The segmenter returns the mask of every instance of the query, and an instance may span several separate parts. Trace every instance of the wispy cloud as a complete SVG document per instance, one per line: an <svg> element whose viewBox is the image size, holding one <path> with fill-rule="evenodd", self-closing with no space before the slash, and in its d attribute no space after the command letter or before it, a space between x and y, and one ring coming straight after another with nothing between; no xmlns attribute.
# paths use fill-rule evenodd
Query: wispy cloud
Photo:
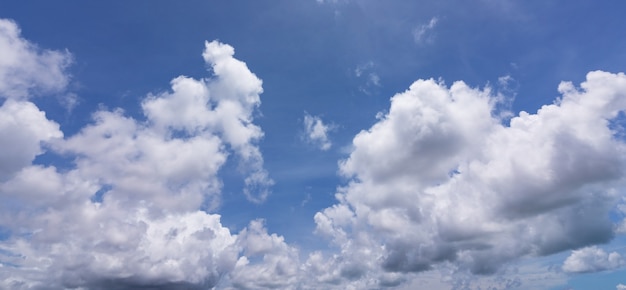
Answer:
<svg viewBox="0 0 626 290"><path fill-rule="evenodd" d="M371 61L358 65L354 70L354 74L357 78L365 80L363 84L359 86L359 90L365 94L370 95L374 89L381 86L380 76L374 71L375 65L373 61Z"/></svg>
<svg viewBox="0 0 626 290"><path fill-rule="evenodd" d="M432 17L428 23L421 25L413 30L413 38L416 44L425 44L432 43L434 40L434 33L433 31L439 21L437 17Z"/></svg>

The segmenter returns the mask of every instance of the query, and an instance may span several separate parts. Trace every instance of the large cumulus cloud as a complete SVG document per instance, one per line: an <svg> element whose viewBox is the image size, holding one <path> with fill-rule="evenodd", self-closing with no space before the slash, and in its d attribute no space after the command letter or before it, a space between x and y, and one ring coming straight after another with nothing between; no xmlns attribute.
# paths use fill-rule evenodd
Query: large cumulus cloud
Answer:
<svg viewBox="0 0 626 290"><path fill-rule="evenodd" d="M335 270L335 279L346 281L370 278L382 284L389 282L374 273L411 273L426 271L444 265L454 265L455 269L478 274L495 273L504 263L526 256L540 256L608 241L613 237L615 224L608 216L620 199L624 170L624 142L618 136L614 122L626 107L626 75L597 71L589 73L579 88L566 81L558 85L562 96L550 105L545 105L534 114L523 112L511 119L509 124L496 117L494 110L498 97L488 90L472 89L462 82L456 82L449 87L433 80L417 80L408 90L393 97L389 111L375 125L354 137L351 155L340 163L340 172L352 180L337 192L338 203L316 214L317 232L332 239L341 251L341 257L328 257L320 262Z"/></svg>
<svg viewBox="0 0 626 290"><path fill-rule="evenodd" d="M270 272L261 269L297 264L297 252L279 236L267 234L262 221L254 221L240 233L233 233L222 225L218 214L208 213L218 205L221 185L217 172L233 154L238 156L245 177L246 193L251 200L261 202L267 195L272 182L263 166L263 158L256 143L264 134L253 122L253 113L260 104L261 82L242 62L233 58L234 48L216 41L207 42L203 56L213 73L213 77L198 80L182 76L173 80L171 91L149 96L142 101L144 120L128 117L122 109L96 111L91 122L74 135L65 138L57 123L49 119L34 103L27 101L32 94L64 90L68 80L65 69L67 53L40 50L19 36L19 29L12 21L1 20L0 49L12 53L0 54L0 73L14 72L11 77L3 78L0 88L4 101L0 109L0 133L3 145L0 156L0 222L0 289L53 289L76 288L103 289L133 289L139 287L151 287L157 289L202 289L235 285L256 288L286 276L284 271ZM34 157L45 152L72 160L72 164L63 168L33 164Z"/></svg>

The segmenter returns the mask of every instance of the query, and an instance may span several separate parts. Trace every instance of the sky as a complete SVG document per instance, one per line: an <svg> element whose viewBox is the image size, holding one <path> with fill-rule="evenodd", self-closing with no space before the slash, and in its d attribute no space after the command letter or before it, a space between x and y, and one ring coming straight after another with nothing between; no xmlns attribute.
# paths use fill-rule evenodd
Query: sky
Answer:
<svg viewBox="0 0 626 290"><path fill-rule="evenodd" d="M0 289L622 289L626 289L626 28L624 1L518 1L514 0L428 1L327 0L223 1L197 0L181 1L10 1L0 1Z"/></svg>

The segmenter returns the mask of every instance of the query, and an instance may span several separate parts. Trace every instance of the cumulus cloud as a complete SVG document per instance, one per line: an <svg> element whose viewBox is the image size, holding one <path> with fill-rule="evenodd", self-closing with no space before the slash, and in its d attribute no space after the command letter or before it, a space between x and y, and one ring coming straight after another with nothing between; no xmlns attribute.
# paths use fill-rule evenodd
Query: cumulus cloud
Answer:
<svg viewBox="0 0 626 290"><path fill-rule="evenodd" d="M229 160L239 160L249 200L261 202L267 195L272 182L263 166L263 157L257 143L264 133L253 121L254 111L259 107L262 82L235 56L233 47L216 41L206 43L203 57L214 75L201 80L182 76L173 79L169 91L149 95L140 103L144 119L131 118L121 109L94 111L93 121L73 135L65 137L59 126L26 98L38 92L63 89L68 79L62 72L64 62L42 67L41 75L61 73L61 77L32 78L23 76L2 84L3 103L0 107L0 140L3 150L0 156L0 288L15 289L141 289L358 289L449 284L460 289L473 285L465 280L451 282L451 275L435 273L492 274L519 257L547 255L577 248L562 266L565 272L585 272L622 267L625 259L618 253L608 253L592 245L609 241L618 227L608 216L622 197L625 141L616 137L611 124L626 107L626 75L592 71L578 88L567 81L558 86L562 97L534 113L521 112L505 124L493 111L501 99L488 89L476 89L458 81L449 86L433 80L417 80L408 90L393 96L389 110L370 128L355 135L351 154L340 162L340 172L349 182L337 189L337 203L315 214L316 233L329 239L331 250L310 252L302 261L297 247L289 245L281 235L267 233L263 220L255 220L237 233L221 225L221 216L211 211L218 206L222 184L218 172ZM329 128L317 117L304 115L309 135L324 150ZM60 155L73 163L63 168L32 163L36 156L44 152ZM17 52L37 59L47 54L30 44L18 47ZM521 286L519 278L492 278L498 289ZM19 30L14 23L4 21L4 36ZM16 71L31 72L29 61Z"/></svg>
<svg viewBox="0 0 626 290"><path fill-rule="evenodd" d="M59 92L65 88L69 79L65 71L71 60L71 55L67 52L40 49L35 45L22 38L20 30L15 22L5 19L0 19L0 101L4 101L0 106L0 168L0 181L4 180L29 164L35 157L43 152L42 146L52 140L63 136L58 124L47 119L44 112L26 99L39 94Z"/></svg>
<svg viewBox="0 0 626 290"><path fill-rule="evenodd" d="M269 193L269 188L273 183L268 173L263 167L263 158L259 149L254 143L263 137L263 131L252 122L254 110L261 104L260 95L263 91L262 82L257 76L250 71L244 62L233 58L234 47L214 41L206 44L206 48L203 54L204 60L211 66L215 77L211 79L197 80L182 76L172 80L172 91L149 97L143 102L142 106L147 117L158 131L165 132L170 130L202 135L217 133L226 144L236 152L241 161L240 168L247 176L245 181L246 185L244 192L250 200L257 202L263 202Z"/></svg>
<svg viewBox="0 0 626 290"><path fill-rule="evenodd" d="M437 17L432 17L428 23L421 25L413 30L413 38L415 42L415 43L419 44L430 43L433 41L433 31L439 21Z"/></svg>
<svg viewBox="0 0 626 290"><path fill-rule="evenodd" d="M4 180L25 167L31 164L35 157L43 152L42 145L47 142L58 138L62 138L63 134L60 130L58 124L47 119L44 112L40 111L33 103L26 101L18 101L10 99L4 102L0 107L0 149L0 181Z"/></svg>
<svg viewBox="0 0 626 290"><path fill-rule="evenodd" d="M333 129L331 125L324 124L320 117L311 115L305 112L304 119L304 137L303 135L305 141L314 145L322 150L327 150L331 148L332 144L328 136L329 132Z"/></svg>
<svg viewBox="0 0 626 290"><path fill-rule="evenodd" d="M40 49L35 45L22 38L20 30L16 23L10 20L4 19L0 19L0 98L25 99L34 95L59 91L65 87L70 79L64 71L71 62L71 55L67 52Z"/></svg>
<svg viewBox="0 0 626 290"><path fill-rule="evenodd" d="M558 85L562 96L552 104L544 106L534 114L521 112L506 125L493 113L498 98L488 88L482 90L468 87L464 82L456 82L449 87L433 80L418 80L406 91L394 96L388 113L373 126L354 137L351 155L340 163L340 173L352 180L345 186L339 188L337 195L338 203L316 214L317 233L331 238L341 252L340 257L326 257L324 261L334 279L346 281L376 277L383 273L419 273L451 263L459 271L468 271L475 274L496 273L504 264L524 256L540 256L609 241L613 236L613 224L608 215L619 199L619 188L624 175L624 142L614 137L608 122L626 108L626 77L623 73L617 74L596 71L589 73L579 89L567 81Z"/></svg>
<svg viewBox="0 0 626 290"><path fill-rule="evenodd" d="M245 229L239 234L238 241L240 248L244 249L244 254L237 262L234 269L230 275L230 279L234 287L242 289L292 289L298 282L298 277L300 273L300 264L297 249L287 245L282 237L275 234L268 234L263 224L263 220L256 220L251 222L247 229ZM251 262L252 259L261 260L256 263Z"/></svg>
<svg viewBox="0 0 626 290"><path fill-rule="evenodd" d="M617 290L626 290L626 285L622 284L618 284L616 287Z"/></svg>
<svg viewBox="0 0 626 290"><path fill-rule="evenodd" d="M626 264L626 262L620 253L614 252L608 253L602 249L592 245L591 247L587 247L577 250L572 251L572 253L564 262L562 267L563 271L571 273L581 273L596 272L615 269L622 267Z"/></svg>
<svg viewBox="0 0 626 290"><path fill-rule="evenodd" d="M57 123L48 119L36 105L25 100L33 87L23 85L29 83L48 89L64 87L67 76L42 80L23 77L3 83L2 93L8 98L0 108L0 136L3 141L0 156L0 227L5 235L0 242L0 289L59 289L76 288L99 289L132 289L146 287L153 289L205 289L240 284L258 290L258 283L289 281L291 264L297 264L297 250L287 245L281 236L267 233L262 222L256 220L239 233L233 233L221 224L219 215L207 212L218 205L221 185L217 172L234 153L244 171L247 194L252 200L261 201L272 183L263 167L263 158L256 143L263 135L262 129L252 123L254 110L260 105L261 82L243 63L233 57L234 48L215 41L206 44L203 56L212 69L214 77L198 80L180 76L172 80L172 91L146 97L142 103L145 121L127 117L122 109L100 110L93 114L93 122L74 135L65 138ZM66 168L33 164L34 157L46 151L74 161ZM32 54L33 46L18 38L17 54L37 58L42 54ZM19 31L13 22L1 21L4 36ZM15 71L30 72L32 62L21 61ZM58 67L40 66L40 75L55 74Z"/></svg>

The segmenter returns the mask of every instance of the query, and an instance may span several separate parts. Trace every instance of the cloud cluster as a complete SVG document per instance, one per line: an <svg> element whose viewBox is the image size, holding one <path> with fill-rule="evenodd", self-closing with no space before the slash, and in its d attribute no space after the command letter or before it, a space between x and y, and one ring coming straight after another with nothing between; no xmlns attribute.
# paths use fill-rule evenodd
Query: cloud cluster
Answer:
<svg viewBox="0 0 626 290"><path fill-rule="evenodd" d="M221 184L217 174L232 153L236 155L246 176L246 193L252 201L263 201L272 182L263 166L263 158L255 143L263 136L262 130L252 122L254 110L260 105L261 82L243 63L233 57L234 48L216 41L207 43L203 56L214 72L213 77L197 80L182 76L172 80L172 91L146 97L142 103L145 121L127 117L122 109L100 110L93 114L93 122L72 136L65 137L58 124L51 120L33 103L25 100L36 92L63 90L67 82L64 61L52 62L67 54L49 51L35 54L32 44L19 37L17 27L13 22L2 20L0 41L3 51L8 43L12 54L0 54L0 72L15 71L15 76L0 79L4 101L0 109L0 132L2 149L0 156L0 229L4 232L0 245L0 289L52 289L79 288L97 289L151 287L155 289L204 289L216 286L240 285L256 289L287 280L292 263L298 264L296 250L285 243L282 237L267 233L261 221L254 221L237 235L221 225L220 216L199 209L211 210L218 204ZM34 158L45 151L73 161L67 168L34 164ZM21 58L19 62L12 61L17 55Z"/></svg>
<svg viewBox="0 0 626 290"><path fill-rule="evenodd" d="M333 129L330 125L324 124L320 117L311 115L305 112L304 119L304 140L309 143L314 145L320 149L325 151L331 148L332 144L328 136L329 132Z"/></svg>
<svg viewBox="0 0 626 290"><path fill-rule="evenodd" d="M327 268L336 270L335 279L344 281L376 279L380 285L388 283L383 274L424 272L445 265L453 265L457 270L480 274L495 273L503 264L524 256L540 256L608 241L613 237L613 224L608 215L619 200L624 173L624 141L615 137L611 123L626 106L626 75L597 71L589 73L579 89L567 81L558 85L562 96L553 104L544 106L534 114L522 112L506 125L494 115L494 108L498 99L488 88L483 90L471 88L461 81L448 87L433 80L417 80L407 91L394 96L388 113L378 123L354 137L352 154L340 163L340 172L352 180L337 192L338 203L316 214L317 232L332 239L341 252L340 257L327 257Z"/></svg>
<svg viewBox="0 0 626 290"><path fill-rule="evenodd" d="M581 273L596 272L615 269L622 267L626 264L626 262L620 253L614 252L608 253L602 249L595 246L587 247L573 251L571 255L565 260L562 267L563 271L570 273Z"/></svg>
<svg viewBox="0 0 626 290"><path fill-rule="evenodd" d="M121 109L101 109L93 114L93 121L71 136L65 136L59 125L28 99L36 94L62 92L69 78L64 71L71 57L68 53L41 50L20 37L15 23L0 19L0 50L0 73L17 72L0 80L0 225L0 289L139 289L359 289L392 287L469 288L476 274L495 274L506 264L525 256L541 256L574 249L561 268L566 272L592 272L622 267L625 263L619 252L608 253L592 245L609 241L626 223L609 218L626 212L623 188L626 145L621 137L620 115L626 108L626 75L591 71L579 88L568 82L559 84L560 98L534 113L521 112L506 123L496 109L501 98L487 89L472 88L459 81L449 86L433 80L419 80L392 98L390 108L372 127L355 135L351 154L338 165L348 183L338 188L337 203L315 214L316 233L328 238L333 247L328 251L313 251L303 260L298 249L286 243L282 236L268 233L262 220L254 220L237 234L230 231L212 211L218 206L222 184L218 172L228 161L236 158L245 177L245 194L253 202L263 202L272 184L257 143L264 133L254 122L254 114L261 102L262 82L235 56L233 47L216 41L206 43L203 58L214 74L205 80L182 76L172 79L170 91L149 95L140 103L144 119L131 118ZM318 117L304 114L306 138L324 150L330 149L329 126ZM514 274L507 278L497 275L482 281L502 290L523 284ZM32 163L43 152L71 162L61 167Z"/></svg>

